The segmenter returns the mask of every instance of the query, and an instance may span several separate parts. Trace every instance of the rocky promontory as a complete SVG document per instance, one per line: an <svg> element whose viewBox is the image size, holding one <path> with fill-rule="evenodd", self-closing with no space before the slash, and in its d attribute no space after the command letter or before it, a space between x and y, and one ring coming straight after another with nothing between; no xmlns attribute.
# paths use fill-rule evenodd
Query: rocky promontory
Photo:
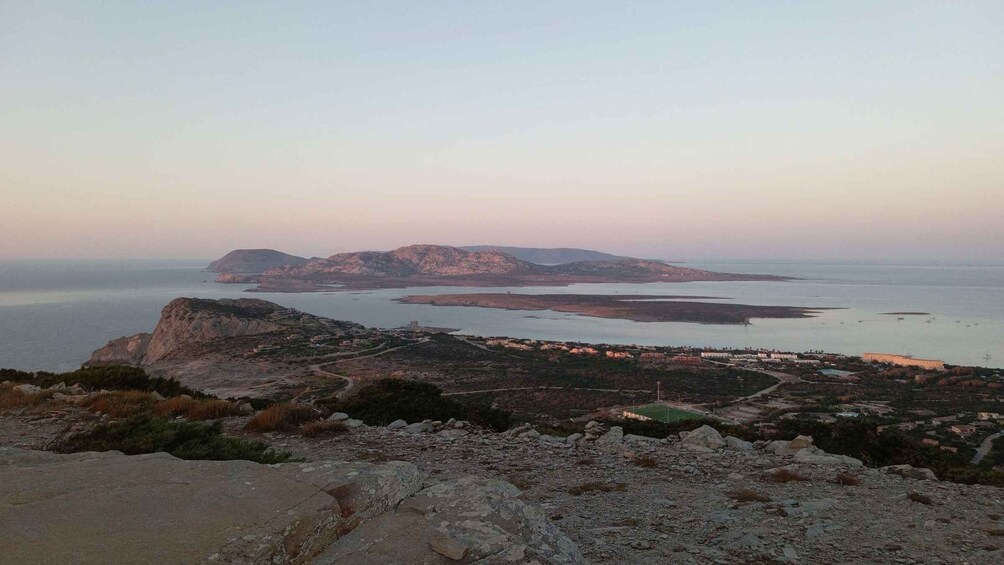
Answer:
<svg viewBox="0 0 1004 565"><path fill-rule="evenodd" d="M238 249L228 253L223 257L209 264L208 270L219 273L242 274L260 274L269 269L290 265L299 265L307 263L309 259L288 254L270 249Z"/></svg>

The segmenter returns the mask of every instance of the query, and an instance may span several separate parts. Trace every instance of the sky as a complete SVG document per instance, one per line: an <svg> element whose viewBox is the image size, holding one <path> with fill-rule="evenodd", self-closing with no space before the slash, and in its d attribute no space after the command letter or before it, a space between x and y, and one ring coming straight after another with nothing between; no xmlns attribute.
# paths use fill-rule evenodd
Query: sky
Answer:
<svg viewBox="0 0 1004 565"><path fill-rule="evenodd" d="M424 243L586 247L639 256L675 259L840 259L1004 262L1004 2L856 2L380 2L0 2L0 258L213 258L235 248L267 247L305 256Z"/></svg>

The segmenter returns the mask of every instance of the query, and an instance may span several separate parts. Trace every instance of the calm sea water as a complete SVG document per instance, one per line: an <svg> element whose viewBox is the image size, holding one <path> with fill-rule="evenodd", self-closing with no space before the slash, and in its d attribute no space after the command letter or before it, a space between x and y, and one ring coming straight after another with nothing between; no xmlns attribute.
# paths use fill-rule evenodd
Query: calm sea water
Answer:
<svg viewBox="0 0 1004 565"><path fill-rule="evenodd" d="M939 358L951 363L1004 367L1004 266L877 265L844 263L688 263L694 267L733 272L781 274L804 279L790 282L705 282L643 285L597 284L554 287L467 289L448 287L312 294L243 293L247 286L214 284L214 274L202 271L208 261L0 261L0 366L32 370L70 370L80 365L94 350L113 338L153 329L164 304L181 295L208 298L254 296L315 314L382 327L399 327L414 319L426 325L460 328L463 333L616 343L673 345L759 347L798 351L818 349L853 354L871 351L911 354L918 357ZM642 323L575 316L566 314L398 304L391 299L414 293L495 292L506 291L536 293L595 293L707 295L747 304L835 307L811 319L773 320L757 319L749 327L672 323ZM898 317L881 314L896 311L922 311L931 315Z"/></svg>

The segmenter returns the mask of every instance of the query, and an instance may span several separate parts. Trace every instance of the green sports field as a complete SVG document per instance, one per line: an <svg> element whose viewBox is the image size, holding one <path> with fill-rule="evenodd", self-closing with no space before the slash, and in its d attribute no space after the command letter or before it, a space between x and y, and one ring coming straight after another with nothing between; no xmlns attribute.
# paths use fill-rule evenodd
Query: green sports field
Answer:
<svg viewBox="0 0 1004 565"><path fill-rule="evenodd" d="M658 421L667 422L701 418L700 414L672 408L662 405L655 404L631 409L629 411Z"/></svg>

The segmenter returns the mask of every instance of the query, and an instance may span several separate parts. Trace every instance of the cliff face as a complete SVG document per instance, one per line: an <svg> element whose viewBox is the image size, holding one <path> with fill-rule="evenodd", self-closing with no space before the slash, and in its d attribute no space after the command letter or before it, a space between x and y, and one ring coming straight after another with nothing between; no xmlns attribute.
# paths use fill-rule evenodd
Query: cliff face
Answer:
<svg viewBox="0 0 1004 565"><path fill-rule="evenodd" d="M143 333L111 341L92 355L89 364L127 363L132 364L149 364L162 359L179 347L186 344L211 341L216 339L261 334L280 330L282 326L269 320L270 315L287 312L287 309L266 301L254 299L232 299L210 300L187 298L178 298L169 303L162 311L162 316L153 334Z"/></svg>
<svg viewBox="0 0 1004 565"><path fill-rule="evenodd" d="M241 249L232 251L221 258L209 264L208 269L213 272L222 273L245 274L260 274L269 269L289 265L302 265L310 261L305 258L291 255L270 249Z"/></svg>
<svg viewBox="0 0 1004 565"><path fill-rule="evenodd" d="M141 364L147 352L152 335L148 333L141 333L131 336L123 337L110 341L103 347L94 352L88 362L89 365L115 364L122 363L133 365Z"/></svg>
<svg viewBox="0 0 1004 565"><path fill-rule="evenodd" d="M473 252L454 247L431 245L413 245L386 252L369 251L337 254L325 259L314 260L302 266L288 266L271 269L265 274L283 276L307 276L319 274L338 274L381 277L441 276L498 275L524 274L536 272L540 267L497 251L485 251Z"/></svg>

